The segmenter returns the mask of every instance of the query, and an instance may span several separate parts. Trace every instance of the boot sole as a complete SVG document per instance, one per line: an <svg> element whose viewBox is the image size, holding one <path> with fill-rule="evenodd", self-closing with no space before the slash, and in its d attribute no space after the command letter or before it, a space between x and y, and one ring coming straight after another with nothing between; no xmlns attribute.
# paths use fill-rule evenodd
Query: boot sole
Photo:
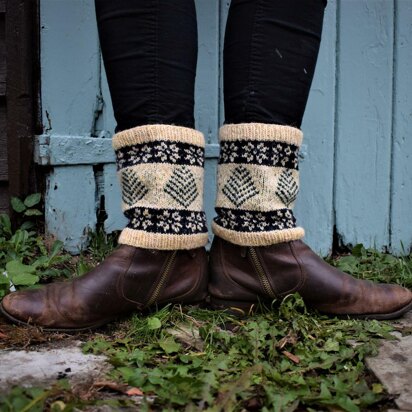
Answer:
<svg viewBox="0 0 412 412"><path fill-rule="evenodd" d="M395 319L400 317L409 311L412 310L412 301L405 306L393 312L384 314L368 314L338 315L333 315L340 318L347 318L363 320L388 320Z"/></svg>
<svg viewBox="0 0 412 412"><path fill-rule="evenodd" d="M0 303L0 313L13 324L21 326L28 326L40 328L42 331L53 332L61 332L71 334L69 333L86 332L93 331L97 329L102 328L109 325L110 323L124 319L126 319L134 314L139 312L131 313L127 315L113 317L89 326L80 328L50 328L17 319L6 311L1 302ZM139 314L143 314L142 315L156 312L167 304L162 305L154 305L145 309ZM200 305L204 304L204 300L200 302L195 302L187 303L183 304L193 306Z"/></svg>
<svg viewBox="0 0 412 412"><path fill-rule="evenodd" d="M112 318L106 321L97 323L93 325L87 327L77 328L51 328L45 327L20 320L8 313L0 302L0 311L3 316L12 323L19 326L28 326L41 328L43 331L54 332L72 333L79 332L85 332L94 330L102 327L116 320L118 318Z"/></svg>
<svg viewBox="0 0 412 412"><path fill-rule="evenodd" d="M251 302L227 300L219 299L212 297L210 299L210 305L213 310L226 310L228 313L237 317L244 317L259 312L261 305L265 306L265 302ZM377 320L389 320L398 318L412 309L412 301L405 306L391 313L371 314L336 314L319 312L332 317L337 317L341 319ZM270 303L266 302L270 307Z"/></svg>

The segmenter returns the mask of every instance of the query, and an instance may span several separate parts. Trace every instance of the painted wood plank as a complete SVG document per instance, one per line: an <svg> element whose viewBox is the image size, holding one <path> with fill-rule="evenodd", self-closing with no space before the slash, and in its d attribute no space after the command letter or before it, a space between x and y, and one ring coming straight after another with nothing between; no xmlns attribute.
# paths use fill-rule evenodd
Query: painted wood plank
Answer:
<svg viewBox="0 0 412 412"><path fill-rule="evenodd" d="M114 231L123 229L127 225L127 220L121 209L121 191L119 181L116 172L116 164L106 164L103 168L103 188L102 193L105 197L105 209L107 214L107 218L104 223L104 228L107 234Z"/></svg>
<svg viewBox="0 0 412 412"><path fill-rule="evenodd" d="M412 195L412 141L411 137L412 117L412 78L411 74L412 60L412 2L408 0L399 0L395 2L396 7L395 38L394 99L393 124L392 181L391 204L391 251L397 254L410 253L412 242L412 222L411 217Z"/></svg>
<svg viewBox="0 0 412 412"><path fill-rule="evenodd" d="M393 33L393 3L385 0L340 1L339 42L339 69L336 148L335 193L336 228L343 244L354 244L359 243L381 249L389 245L389 220L391 137Z"/></svg>
<svg viewBox="0 0 412 412"><path fill-rule="evenodd" d="M6 90L6 49L5 26L5 15L0 13L0 97L5 96Z"/></svg>
<svg viewBox="0 0 412 412"><path fill-rule="evenodd" d="M96 201L95 197L96 187L95 178L92 166L75 166L63 167L54 167L54 169L47 177L47 186L45 198L45 210L46 232L63 241L66 249L71 253L76 254L86 246L88 231L95 230L96 220Z"/></svg>
<svg viewBox="0 0 412 412"><path fill-rule="evenodd" d="M223 57L224 41L226 25L230 4L230 0L220 0L220 20L219 24L220 28L219 49L220 62L219 69L219 125L223 124L225 118L224 109L223 82Z"/></svg>
<svg viewBox="0 0 412 412"><path fill-rule="evenodd" d="M217 158L212 159L207 159L205 163L204 193L204 208L208 224L209 231L208 235L209 239L209 243L207 247L209 247L211 242L213 238L213 234L211 228L211 224L212 220L215 215L214 206L215 208L216 190L216 178Z"/></svg>
<svg viewBox="0 0 412 412"><path fill-rule="evenodd" d="M7 147L8 145L6 129L7 124L6 105L0 101L0 182L8 181L8 166Z"/></svg>
<svg viewBox="0 0 412 412"><path fill-rule="evenodd" d="M333 187L334 153L335 101L336 19L336 0L329 0L325 13L321 46L314 78L302 126L304 137L301 153L303 157L300 168L300 180L301 190L296 206L296 216L299 224L305 228L305 241L318 253L324 256L328 255L332 249L334 220L333 213Z"/></svg>
<svg viewBox="0 0 412 412"><path fill-rule="evenodd" d="M115 163L115 154L112 148L112 140L109 138L104 138L96 137L92 138L81 136L70 135L66 136L62 135L37 135L35 141L35 159L37 164L57 166L87 164L94 165L96 164ZM205 155L206 159L218 157L219 148L218 144L207 144L205 150Z"/></svg>
<svg viewBox="0 0 412 412"><path fill-rule="evenodd" d="M195 114L196 128L203 132L207 143L212 143L217 142L218 118L218 98L219 89L218 85L219 67L219 5L217 1L203 0L195 0L198 25L198 42L199 48L195 89Z"/></svg>
<svg viewBox="0 0 412 412"><path fill-rule="evenodd" d="M112 102L107 80L107 77L102 57L101 58L101 92L103 101L102 124L103 129L107 132L107 136L110 137L114 134L116 126L116 122L114 116Z"/></svg>
<svg viewBox="0 0 412 412"><path fill-rule="evenodd" d="M40 14L41 28L41 81L43 86L41 90L43 123L45 131L69 135L90 135L94 125L94 114L97 97L99 93L99 61L97 27L95 20L94 2L89 0L41 0Z"/></svg>

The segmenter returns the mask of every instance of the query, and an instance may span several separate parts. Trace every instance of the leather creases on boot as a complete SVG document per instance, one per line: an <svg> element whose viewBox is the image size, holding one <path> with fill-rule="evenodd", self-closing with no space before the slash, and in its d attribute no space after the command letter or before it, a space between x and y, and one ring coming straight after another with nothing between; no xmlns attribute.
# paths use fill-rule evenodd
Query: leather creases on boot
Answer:
<svg viewBox="0 0 412 412"><path fill-rule="evenodd" d="M329 265L300 240L287 242L261 247L238 246L215 236L210 255L210 278L209 289L211 304L216 308L231 308L246 314L260 302L269 305L276 299L281 299L287 295L298 292L308 307L329 315L348 315L359 318L380 319L390 319L398 317L412 308L412 292L398 285L380 284L354 278Z"/></svg>
<svg viewBox="0 0 412 412"><path fill-rule="evenodd" d="M121 245L99 265L87 274L69 281L53 283L37 289L24 290L7 295L0 304L1 311L8 319L19 324L30 324L53 330L77 331L99 327L121 316L168 303L195 304L203 301L207 294L207 257L204 247L188 250L164 251L139 248L126 245Z"/></svg>

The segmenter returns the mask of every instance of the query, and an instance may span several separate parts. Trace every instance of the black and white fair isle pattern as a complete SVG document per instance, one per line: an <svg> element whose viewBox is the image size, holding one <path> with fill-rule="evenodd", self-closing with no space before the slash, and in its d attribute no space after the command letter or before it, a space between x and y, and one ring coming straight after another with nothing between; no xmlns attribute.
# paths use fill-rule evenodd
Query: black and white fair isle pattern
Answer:
<svg viewBox="0 0 412 412"><path fill-rule="evenodd" d="M206 213L202 212L183 210L144 208L136 208L126 211L125 213L129 220L128 228L153 233L180 235L190 235L202 233L207 233L207 226L205 214Z"/></svg>
<svg viewBox="0 0 412 412"><path fill-rule="evenodd" d="M187 165L204 167L204 148L187 143L171 141L165 140L138 144L123 147L116 150L117 168L120 170L127 167L148 163L162 163L182 165Z"/></svg>
<svg viewBox="0 0 412 412"><path fill-rule="evenodd" d="M131 206L144 197L148 192L148 190L144 184L140 180L136 171L129 169L125 169L122 173L121 178L122 194L122 198L124 202L127 206Z"/></svg>
<svg viewBox="0 0 412 412"><path fill-rule="evenodd" d="M126 206L125 214L129 219L128 228L153 233L162 234L185 235L207 233L207 225L204 211L189 210L191 205L200 195L196 182L196 178L189 166L204 167L204 148L187 143L164 140L126 146L116 150L117 168L121 175L122 198ZM171 203L175 201L186 209L176 209L172 206L168 207L155 207L151 208L139 206L138 202L144 198L149 191L139 178L139 168L131 168L143 164L153 164L154 169L158 163L170 165L173 171L170 177L162 189L170 197Z"/></svg>
<svg viewBox="0 0 412 412"><path fill-rule="evenodd" d="M249 199L253 197L259 193L259 192L254 183L252 177L250 173L244 166L239 166L234 169L234 171L224 186L222 190L229 200L237 207L239 207L243 204Z"/></svg>
<svg viewBox="0 0 412 412"><path fill-rule="evenodd" d="M276 194L281 201L288 207L296 200L299 190L299 186L292 174L290 169L285 169L281 174L278 181L276 192Z"/></svg>
<svg viewBox="0 0 412 412"><path fill-rule="evenodd" d="M214 220L221 227L238 232L257 232L281 230L295 228L296 226L296 221L291 210L289 209L279 209L271 212L251 211L247 211L225 208L216 208L217 216Z"/></svg>
<svg viewBox="0 0 412 412"><path fill-rule="evenodd" d="M299 147L289 143L274 141L237 140L235 141L225 141L221 142L219 162L219 168L227 164L238 164L231 173L222 189L223 194L230 200L234 208L216 207L217 217L213 220L221 227L238 232L263 232L296 228L296 221L290 206L296 199L299 189L299 185L291 170L298 170L299 164ZM285 208L267 212L251 210L241 210L242 205L249 199L260 194L259 185L255 182L250 172L244 165L255 166L258 172L260 166L266 166L283 169L279 176L275 190L275 194L285 206Z"/></svg>
<svg viewBox="0 0 412 412"><path fill-rule="evenodd" d="M176 168L168 181L165 186L164 191L172 197L176 201L184 207L187 207L198 197L199 193L197 189L196 181L194 176L190 169L184 166Z"/></svg>
<svg viewBox="0 0 412 412"><path fill-rule="evenodd" d="M220 150L219 164L254 164L263 166L282 167L298 170L298 163L299 148L295 145L282 142L270 141L254 141L243 140L239 141L222 141Z"/></svg>

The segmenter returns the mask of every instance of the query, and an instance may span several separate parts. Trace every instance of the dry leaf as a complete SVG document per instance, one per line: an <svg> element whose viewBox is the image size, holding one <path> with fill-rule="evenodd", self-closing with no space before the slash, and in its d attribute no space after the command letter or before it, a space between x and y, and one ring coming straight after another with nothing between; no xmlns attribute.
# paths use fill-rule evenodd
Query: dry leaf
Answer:
<svg viewBox="0 0 412 412"><path fill-rule="evenodd" d="M142 396L143 394L143 392L138 388L135 387L131 388L125 392L128 396Z"/></svg>
<svg viewBox="0 0 412 412"><path fill-rule="evenodd" d="M127 393L127 385L123 384L120 384L116 382L108 381L98 381L93 383L93 387L101 389L109 389L118 392L123 393Z"/></svg>
<svg viewBox="0 0 412 412"><path fill-rule="evenodd" d="M297 364L300 362L300 358L298 356L294 355L291 353L287 351L282 351L283 354L293 362Z"/></svg>
<svg viewBox="0 0 412 412"><path fill-rule="evenodd" d="M290 344L293 346L296 344L297 340L297 339L296 335L291 332L289 332L286 336L279 340L279 341L276 346L280 349L283 349L286 344Z"/></svg>

